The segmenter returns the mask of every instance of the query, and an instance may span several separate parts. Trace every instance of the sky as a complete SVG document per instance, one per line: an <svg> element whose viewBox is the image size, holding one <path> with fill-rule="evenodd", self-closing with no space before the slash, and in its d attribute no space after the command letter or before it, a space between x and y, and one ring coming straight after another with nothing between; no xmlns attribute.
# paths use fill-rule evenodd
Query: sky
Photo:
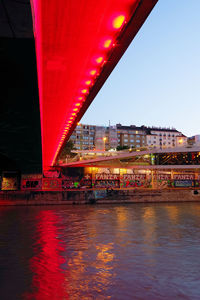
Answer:
<svg viewBox="0 0 200 300"><path fill-rule="evenodd" d="M159 0L157 4L133 41L83 117L80 123L108 126L110 120L111 125L118 123L125 125L168 127L173 127L182 132L187 136L191 136L196 134L200 134L200 123L199 119L200 111L200 19L199 15L200 9L200 0Z"/></svg>

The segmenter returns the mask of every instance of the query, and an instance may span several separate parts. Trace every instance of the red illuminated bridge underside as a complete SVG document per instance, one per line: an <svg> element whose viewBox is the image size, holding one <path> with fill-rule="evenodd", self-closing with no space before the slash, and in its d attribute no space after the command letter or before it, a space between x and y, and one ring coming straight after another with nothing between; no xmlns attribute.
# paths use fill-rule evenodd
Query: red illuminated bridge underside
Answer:
<svg viewBox="0 0 200 300"><path fill-rule="evenodd" d="M64 144L71 134L77 123L81 118L138 31L144 22L150 12L158 0L80 0L76 1L72 0L32 0L32 8L34 24L34 30L36 47L40 102L42 141L43 163L43 170L53 165Z"/></svg>

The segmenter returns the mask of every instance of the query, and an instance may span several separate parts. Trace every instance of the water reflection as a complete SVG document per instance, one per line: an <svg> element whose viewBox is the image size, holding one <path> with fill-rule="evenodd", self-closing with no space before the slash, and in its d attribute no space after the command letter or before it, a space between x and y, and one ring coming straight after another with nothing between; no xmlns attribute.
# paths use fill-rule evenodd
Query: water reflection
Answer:
<svg viewBox="0 0 200 300"><path fill-rule="evenodd" d="M116 300L137 299L200 299L200 284L199 275L200 263L199 258L200 248L199 244L200 236L200 203L191 203L169 204L159 203L157 204L147 204L96 206L49 207L9 208L0 208L0 289L1 299L34 299L38 300L52 299L112 299Z"/></svg>
<svg viewBox="0 0 200 300"><path fill-rule="evenodd" d="M24 294L24 299L35 299L42 300L49 299L50 295L54 295L55 299L69 299L66 286L65 276L64 272L61 267L65 261L61 254L64 249L58 236L58 230L57 228L58 218L52 211L46 210L40 212L37 218L36 229L37 227L38 238L35 242L33 246L35 252L35 256L30 260L30 268L33 274L33 276L31 288L32 292Z"/></svg>

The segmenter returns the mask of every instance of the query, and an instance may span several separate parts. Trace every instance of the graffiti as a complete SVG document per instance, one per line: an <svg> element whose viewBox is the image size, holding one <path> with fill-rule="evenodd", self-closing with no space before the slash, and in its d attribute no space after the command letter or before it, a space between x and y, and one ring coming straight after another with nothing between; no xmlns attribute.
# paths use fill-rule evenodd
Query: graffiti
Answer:
<svg viewBox="0 0 200 300"><path fill-rule="evenodd" d="M45 190L61 190L62 188L62 180L58 178L43 178L42 183L42 188Z"/></svg>
<svg viewBox="0 0 200 300"><path fill-rule="evenodd" d="M24 190L41 190L42 188L42 179L34 180L36 179L22 179L21 184L21 189Z"/></svg>
<svg viewBox="0 0 200 300"><path fill-rule="evenodd" d="M80 182L76 180L62 180L62 189L66 190L67 189L75 189L80 188Z"/></svg>
<svg viewBox="0 0 200 300"><path fill-rule="evenodd" d="M174 180L174 187L193 187L194 185L194 181L192 180Z"/></svg>
<svg viewBox="0 0 200 300"><path fill-rule="evenodd" d="M97 188L108 188L110 187L115 188L119 188L120 186L120 181L118 180L96 180L94 185L96 189Z"/></svg>
<svg viewBox="0 0 200 300"><path fill-rule="evenodd" d="M44 171L43 174L44 177L47 178L58 178L60 176L60 172L58 171Z"/></svg>
<svg viewBox="0 0 200 300"><path fill-rule="evenodd" d="M124 174L123 176L123 180L137 181L141 181L146 179L146 174Z"/></svg>
<svg viewBox="0 0 200 300"><path fill-rule="evenodd" d="M18 181L17 177L3 177L2 180L2 184L1 189L4 190L17 190L18 188Z"/></svg>
<svg viewBox="0 0 200 300"><path fill-rule="evenodd" d="M120 179L120 175L112 174L96 174L95 177L96 180L118 180Z"/></svg>
<svg viewBox="0 0 200 300"><path fill-rule="evenodd" d="M126 188L135 188L146 187L146 174L124 174L122 178L121 187Z"/></svg>
<svg viewBox="0 0 200 300"><path fill-rule="evenodd" d="M195 174L174 174L173 179L176 180L194 180L195 178Z"/></svg>

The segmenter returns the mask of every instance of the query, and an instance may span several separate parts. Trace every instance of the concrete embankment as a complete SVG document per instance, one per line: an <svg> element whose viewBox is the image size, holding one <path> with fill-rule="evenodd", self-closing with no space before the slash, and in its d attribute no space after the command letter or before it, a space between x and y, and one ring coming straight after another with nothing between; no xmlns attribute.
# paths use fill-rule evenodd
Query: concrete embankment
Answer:
<svg viewBox="0 0 200 300"><path fill-rule="evenodd" d="M53 205L76 204L86 204L121 203L135 203L158 202L185 202L200 201L200 189L170 189L162 190L156 189L152 190L146 189L133 189L131 190L115 190L109 191L101 190L91 191L93 190L77 191L62 191L64 192L56 191L8 191L0 192L0 205Z"/></svg>

